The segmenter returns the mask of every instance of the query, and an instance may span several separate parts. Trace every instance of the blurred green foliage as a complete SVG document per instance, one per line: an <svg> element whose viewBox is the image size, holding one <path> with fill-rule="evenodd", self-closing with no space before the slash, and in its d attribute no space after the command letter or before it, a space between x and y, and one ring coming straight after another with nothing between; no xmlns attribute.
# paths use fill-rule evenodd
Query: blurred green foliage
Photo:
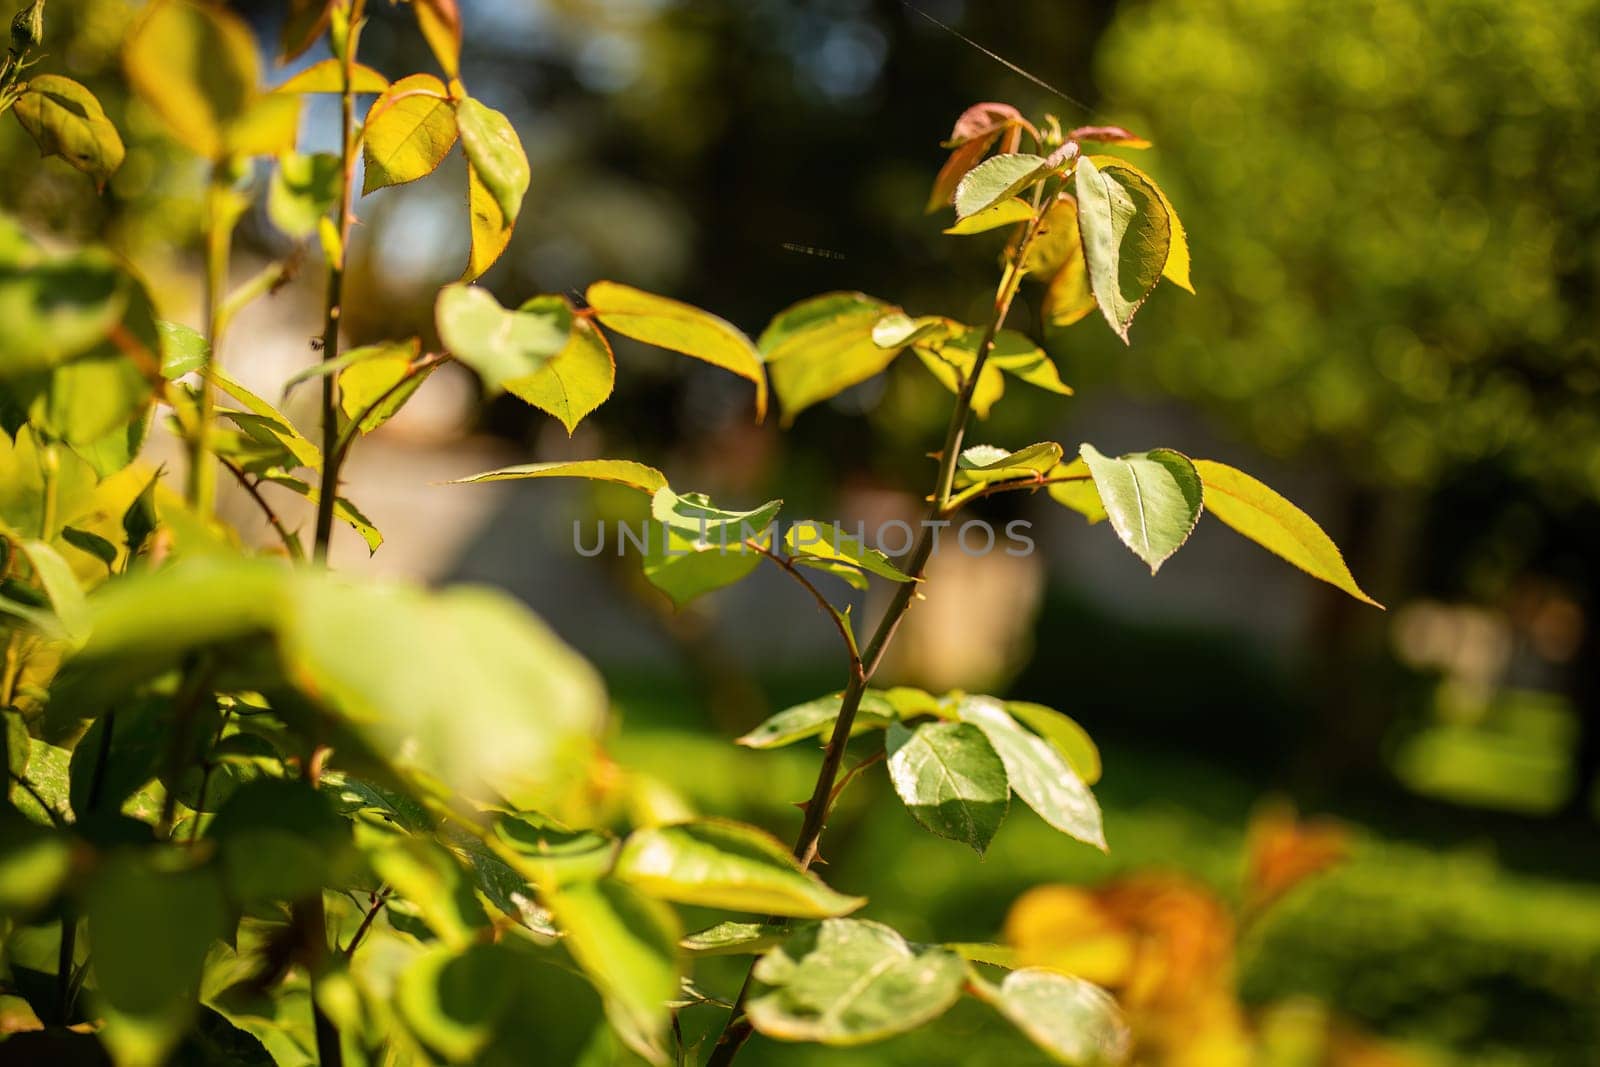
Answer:
<svg viewBox="0 0 1600 1067"><path fill-rule="evenodd" d="M1151 165L1182 213L1196 247L1195 280L1202 299L1155 301L1138 327L1146 341L1134 358L1118 358L1118 371L1140 387L1204 400L1236 432L1274 453L1324 450L1319 466L1343 466L1372 481L1426 486L1474 460L1497 460L1556 497L1600 497L1600 334L1596 299L1600 219L1600 129L1592 121L1600 96L1593 60L1600 6L1591 0L1323 0L1159 0L1124 4L1099 49L1099 74L1112 114L1152 137L1161 150Z"/></svg>

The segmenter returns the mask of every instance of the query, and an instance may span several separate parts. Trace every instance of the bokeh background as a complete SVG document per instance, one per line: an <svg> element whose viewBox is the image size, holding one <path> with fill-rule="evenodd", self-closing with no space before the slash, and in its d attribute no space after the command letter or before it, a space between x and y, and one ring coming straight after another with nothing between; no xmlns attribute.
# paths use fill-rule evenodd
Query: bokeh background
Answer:
<svg viewBox="0 0 1600 1067"><path fill-rule="evenodd" d="M1412 1063L1600 1064L1600 360L1596 262L1600 249L1600 2L1577 0L511 0L462 0L469 88L516 121L534 182L510 251L485 279L507 304L607 277L694 301L754 332L787 303L826 289L861 289L920 312L978 318L995 276L995 243L947 236L923 209L950 122L969 102L999 99L1070 125L1116 121L1156 142L1138 161L1167 188L1190 233L1197 297L1162 285L1122 346L1095 317L1046 340L1076 398L1016 388L971 441L1090 440L1109 453L1166 445L1252 470L1323 522L1386 614L1355 604L1207 522L1154 581L1103 526L1090 528L1043 497L998 501L986 517L1030 520L1040 551L1030 558L942 556L888 671L908 683L1003 693L1069 711L1102 743L1109 857L1090 853L1017 810L984 861L916 829L878 774L847 792L825 848L830 882L874 897L874 913L919 939L993 940L1030 885L1158 878L1218 905L1170 908L1155 934L1168 984L1225 989L1272 1062ZM750 424L748 387L720 373L619 342L617 395L573 438L513 399L482 403L470 376L442 373L352 462L350 493L389 538L373 559L352 535L336 546L340 566L508 586L607 671L622 723L616 758L652 771L706 810L741 814L789 836L816 765L814 752L745 753L727 742L769 712L842 685L831 630L797 590L765 576L678 614L638 579L636 560L574 553L572 523L627 515L624 502L586 487L443 487L444 479L514 461L597 456L641 458L732 506L784 496L788 514L871 520L915 514L949 401L913 360L801 417L792 431ZM134 7L121 0L51 0L47 66L90 83L126 136L129 157L102 201L9 123L0 128L0 205L42 233L110 239L153 281L167 317L196 321L195 195L204 176L127 94L116 51ZM361 200L347 320L351 343L431 332L432 295L465 261L463 165L453 158L433 178ZM1274 797L1344 825L1347 856L1254 920L1239 909L1249 819ZM321 281L304 276L238 323L224 359L247 384L269 393L313 355ZM832 1063L1033 1062L1001 1029L962 1009L925 1033L825 1059ZM392 77L431 66L404 6L376 5L362 58ZM239 277L289 248L260 214L242 229ZM334 102L307 109L305 143L328 149L338 136ZM1210 1061L1180 1011L1170 1063ZM273 42L281 4L235 4ZM761 1045L759 1063L810 1063L822 1053ZM1024 299L1013 324L1032 326L1038 310ZM1055 88L1017 75L973 41Z"/></svg>

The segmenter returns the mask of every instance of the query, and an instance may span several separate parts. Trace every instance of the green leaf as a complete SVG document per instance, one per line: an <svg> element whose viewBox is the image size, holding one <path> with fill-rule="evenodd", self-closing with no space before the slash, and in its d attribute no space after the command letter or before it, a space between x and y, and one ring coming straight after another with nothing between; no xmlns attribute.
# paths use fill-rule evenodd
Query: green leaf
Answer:
<svg viewBox="0 0 1600 1067"><path fill-rule="evenodd" d="M223 409L218 412L252 436L280 447L289 453L297 464L316 470L321 470L322 458L320 450L300 433L288 418L267 402L247 389L219 368L213 367L209 375L216 387L245 407L242 413Z"/></svg>
<svg viewBox="0 0 1600 1067"><path fill-rule="evenodd" d="M652 515L657 525L649 530L643 568L647 580L667 594L678 608L702 595L741 580L755 570L762 558L744 543L753 539L765 547L771 542L771 527L783 502L775 500L747 512L733 512L714 507L703 494L678 494L664 486L652 497Z"/></svg>
<svg viewBox="0 0 1600 1067"><path fill-rule="evenodd" d="M1030 220L1033 216L1033 207L1025 200L1014 197L996 202L985 208L961 218L953 225L942 231L948 235L969 235L987 232L1003 227Z"/></svg>
<svg viewBox="0 0 1600 1067"><path fill-rule="evenodd" d="M410 1031L442 1062L479 1065L534 1061L518 1058L512 1047L534 1036L534 1032L562 1022L541 999L531 974L549 969L546 964L502 944L472 944L461 948L435 947L415 958L400 975L395 990L395 1007ZM540 1050L524 1046L520 1050L522 1057Z"/></svg>
<svg viewBox="0 0 1600 1067"><path fill-rule="evenodd" d="M680 946L693 956L708 957L731 955L760 954L780 944L788 935L787 927L778 924L727 921L687 935L680 942Z"/></svg>
<svg viewBox="0 0 1600 1067"><path fill-rule="evenodd" d="M63 528L61 536L68 544L92 556L104 564L108 569L114 567L118 554L118 547L107 539L91 531L70 526Z"/></svg>
<svg viewBox="0 0 1600 1067"><path fill-rule="evenodd" d="M965 449L958 458L956 480L958 485L964 486L1020 479L1037 479L1058 464L1063 454L1061 446L1054 442L1040 442L1014 452L1008 452L994 446L976 445Z"/></svg>
<svg viewBox="0 0 1600 1067"><path fill-rule="evenodd" d="M456 101L456 122L468 164L492 196L508 226L514 224L531 180L529 164L515 129L503 114L469 97Z"/></svg>
<svg viewBox="0 0 1600 1067"><path fill-rule="evenodd" d="M834 694L797 705L775 714L754 729L737 739L735 743L752 749L768 749L782 747L806 739L830 733L842 704L842 694ZM863 695L852 725L852 736L872 730L885 728L898 718L896 709L882 693L870 689Z"/></svg>
<svg viewBox="0 0 1600 1067"><path fill-rule="evenodd" d="M957 325L948 337L929 339L929 343L918 344L913 349L923 364L945 388L957 395L976 364L976 352L982 338L978 331ZM1004 378L999 366L987 359L979 373L979 380L972 399L972 410L980 418L985 418L1004 393Z"/></svg>
<svg viewBox="0 0 1600 1067"><path fill-rule="evenodd" d="M207 159L220 160L227 155L233 127L243 124L258 96L259 64L254 37L247 23L237 15L218 6L178 2L148 4L126 39L123 54L128 79L137 94L153 109L179 143Z"/></svg>
<svg viewBox="0 0 1600 1067"><path fill-rule="evenodd" d="M326 796L303 782L266 778L243 784L221 805L206 831L207 838L216 842L222 869L232 899L239 902L295 901L319 892L324 885L343 885L355 875L349 822L337 815Z"/></svg>
<svg viewBox="0 0 1600 1067"><path fill-rule="evenodd" d="M1162 270L1162 276L1190 293L1194 292L1190 276L1190 255L1185 231L1169 200L1154 180L1134 165L1118 157L1097 155L1089 157L1094 164L1116 176L1120 170L1129 182L1142 182L1157 198L1167 217L1170 229L1170 246Z"/></svg>
<svg viewBox="0 0 1600 1067"><path fill-rule="evenodd" d="M1073 390L1062 381L1055 365L1042 349L1026 336L1015 331L1001 330L996 336L988 361L1006 373L1036 387L1062 395L1073 395Z"/></svg>
<svg viewBox="0 0 1600 1067"><path fill-rule="evenodd" d="M92 352L56 368L29 408L29 419L36 427L78 449L89 451L119 431L124 431L147 411L153 388L140 367L152 364L158 345L152 319L131 310L121 333ZM122 347L123 343L145 358L136 363ZM131 328L139 330L137 340L128 332Z"/></svg>
<svg viewBox="0 0 1600 1067"><path fill-rule="evenodd" d="M9 810L0 809L0 916L27 915L44 906L53 898L70 873L72 848L70 839L34 823Z"/></svg>
<svg viewBox="0 0 1600 1067"><path fill-rule="evenodd" d="M568 344L572 316L541 307L534 310L507 311L486 289L454 283L440 290L434 312L441 341L451 354L478 373L491 395L509 388L512 382L524 382L533 377Z"/></svg>
<svg viewBox="0 0 1600 1067"><path fill-rule="evenodd" d="M14 770L8 794L10 804L29 819L42 826L61 825L72 821L73 815L70 805L70 752L38 738L28 738L25 762L27 788L23 787L20 777Z"/></svg>
<svg viewBox="0 0 1600 1067"><path fill-rule="evenodd" d="M546 903L566 936L565 944L602 993L608 1018L629 1047L655 1064L665 1062L665 1031L671 1014L667 1003L677 996L682 975L676 946L682 931L670 908L610 879L572 885L544 894Z"/></svg>
<svg viewBox="0 0 1600 1067"><path fill-rule="evenodd" d="M943 336L951 330L950 320L937 316L925 316L914 319L897 310L890 310L873 325L872 336L874 344L881 348L899 350L907 345Z"/></svg>
<svg viewBox="0 0 1600 1067"><path fill-rule="evenodd" d="M1046 173L1046 160L1040 156L1022 153L1009 153L994 156L978 164L963 176L956 188L954 200L957 218L964 219L1013 197Z"/></svg>
<svg viewBox="0 0 1600 1067"><path fill-rule="evenodd" d="M210 359L211 352L209 344L201 333L183 324L165 320L157 320L155 324L160 342L161 374L166 380L174 380L200 368Z"/></svg>
<svg viewBox="0 0 1600 1067"><path fill-rule="evenodd" d="M1122 169L1115 178L1099 170L1091 159L1080 159L1075 176L1080 231L1089 283L1103 314L1114 331L1127 343L1130 322L1161 276L1172 243L1169 216L1153 186L1136 174Z"/></svg>
<svg viewBox="0 0 1600 1067"><path fill-rule="evenodd" d="M750 826L723 820L705 820L637 830L625 840L613 873L616 878L653 897L687 905L805 918L818 918L844 915L862 906L866 900L837 893L799 865L788 848L771 836Z"/></svg>
<svg viewBox="0 0 1600 1067"><path fill-rule="evenodd" d="M470 237L468 262L461 279L464 283L477 279L495 263L508 246L513 232L514 220L505 216L498 202L476 168L469 166L467 170L468 178L468 216Z"/></svg>
<svg viewBox="0 0 1600 1067"><path fill-rule="evenodd" d="M799 564L826 570L847 578L865 572L897 582L908 582L912 580L890 562L887 556L879 550L865 546L861 539L846 533L836 524L805 520L788 525L783 540L786 551Z"/></svg>
<svg viewBox="0 0 1600 1067"><path fill-rule="evenodd" d="M350 365L338 372L340 407L346 418L355 422L357 431L362 434L371 433L399 411L431 373L431 369L413 373L413 365L420 354L420 340L414 338L404 341L389 341L352 350Z"/></svg>
<svg viewBox="0 0 1600 1067"><path fill-rule="evenodd" d="M623 460L586 460L580 461L537 463L512 466L455 480L450 484L460 484L553 477L572 477L611 482L639 490L653 496L657 491L667 486L667 479L659 470L636 462Z"/></svg>
<svg viewBox="0 0 1600 1067"><path fill-rule="evenodd" d="M1117 534L1126 546L1150 566L1152 574L1188 539L1200 517L1203 505L1202 482L1192 463L1184 455L1169 449L1157 449L1110 459L1086 443L1081 446L1081 455L1093 477L1094 485Z"/></svg>
<svg viewBox="0 0 1600 1067"><path fill-rule="evenodd" d="M362 193L419 179L437 168L457 139L457 121L446 86L431 74L413 74L392 84L374 103L368 113L363 130L365 169Z"/></svg>
<svg viewBox="0 0 1600 1067"><path fill-rule="evenodd" d="M309 154L287 153L279 156L270 181L266 203L268 217L277 228L290 237L303 239L316 232L322 220L332 208L338 197L341 174L340 161L336 155L321 153Z"/></svg>
<svg viewBox="0 0 1600 1067"><path fill-rule="evenodd" d="M1003 704L1007 712L1042 736L1058 750L1085 785L1093 786L1099 779L1102 771L1100 752L1087 732L1072 718L1054 709L1031 702L1007 701Z"/></svg>
<svg viewBox="0 0 1600 1067"><path fill-rule="evenodd" d="M981 979L973 983L974 991L1056 1062L1073 1067L1116 1067L1127 1060L1132 1044L1131 1034L1114 1000L1102 989L1081 979L1037 967L1009 972L998 987Z"/></svg>
<svg viewBox="0 0 1600 1067"><path fill-rule="evenodd" d="M1092 794L1056 749L1042 739L1019 726L998 701L988 697L966 697L958 703L956 713L961 721L972 724L982 731L1004 765L1011 788L1050 825L1076 839L1104 850L1105 844L1100 810Z"/></svg>
<svg viewBox="0 0 1600 1067"><path fill-rule="evenodd" d="M273 89L278 93L291 94L342 93L344 89L343 61L331 57L312 64ZM352 65L351 89L357 93L382 93L389 88L390 83L382 74L370 67L358 62Z"/></svg>
<svg viewBox="0 0 1600 1067"><path fill-rule="evenodd" d="M767 402L767 380L761 354L745 334L724 320L692 306L614 282L602 281L590 285L585 297L603 325L630 338L696 358L739 375L755 384L757 420L764 418Z"/></svg>
<svg viewBox="0 0 1600 1067"><path fill-rule="evenodd" d="M890 927L864 920L830 919L798 931L789 941L761 958L752 972L758 984L747 1004L748 1018L757 1031L774 1039L846 1046L865 1044L913 1030L943 1014L960 996L967 966L958 954L939 946L912 946Z"/></svg>
<svg viewBox="0 0 1600 1067"><path fill-rule="evenodd" d="M0 379L9 382L60 365L101 345L127 313L136 296L139 284L103 250L93 249L57 257L46 257L29 249L15 260L0 260L0 318L7 326L0 334Z"/></svg>
<svg viewBox="0 0 1600 1067"><path fill-rule="evenodd" d="M1314 577L1334 585L1360 601L1383 608L1358 586L1335 543L1305 512L1256 479L1230 466L1210 460L1197 460L1192 463L1202 482L1205 509L1231 528Z"/></svg>
<svg viewBox="0 0 1600 1067"><path fill-rule="evenodd" d="M99 865L85 895L96 1004L108 1017L103 1037L118 1063L161 1064L193 1018L204 958L213 940L229 932L228 913L222 889L212 870L159 864L153 856L114 853Z"/></svg>
<svg viewBox="0 0 1600 1067"><path fill-rule="evenodd" d="M598 408L611 394L615 379L615 360L604 335L585 317L577 316L566 297L555 295L537 297L523 304L519 313L551 316L566 323L566 343L534 375L505 382L506 390L558 419L571 435L581 420Z"/></svg>
<svg viewBox="0 0 1600 1067"><path fill-rule="evenodd" d="M397 835L390 832L359 828L355 839L375 873L418 912L429 930L447 945L458 947L468 944L488 925L488 918L456 858L435 842L422 837Z"/></svg>
<svg viewBox="0 0 1600 1067"><path fill-rule="evenodd" d="M58 155L75 168L90 176L100 189L121 164L126 152L117 130L106 116L97 98L81 84L68 78L46 74L28 78L26 88L12 106L19 122L34 140L43 156Z"/></svg>
<svg viewBox="0 0 1600 1067"><path fill-rule="evenodd" d="M900 354L901 348L881 346L874 339L875 326L893 307L859 292L834 292L807 299L779 313L762 333L757 343L768 365L772 385L783 412L783 425L790 426L800 412L880 373Z"/></svg>
<svg viewBox="0 0 1600 1067"><path fill-rule="evenodd" d="M930 722L910 730L896 722L889 725L885 743L888 756L888 770L896 791L916 821L935 835L966 843L982 856L1006 816L1010 796L1005 767L981 731L968 723Z"/></svg>
<svg viewBox="0 0 1600 1067"><path fill-rule="evenodd" d="M618 843L613 836L602 830L572 830L533 811L503 815L495 820L492 839L497 853L546 892L571 884L595 881L610 873L615 864Z"/></svg>
<svg viewBox="0 0 1600 1067"><path fill-rule="evenodd" d="M42 541L30 540L20 542L20 547L34 570L35 576L47 595L56 618L65 636L72 640L86 636L91 625L89 608L82 589L70 565L54 548Z"/></svg>

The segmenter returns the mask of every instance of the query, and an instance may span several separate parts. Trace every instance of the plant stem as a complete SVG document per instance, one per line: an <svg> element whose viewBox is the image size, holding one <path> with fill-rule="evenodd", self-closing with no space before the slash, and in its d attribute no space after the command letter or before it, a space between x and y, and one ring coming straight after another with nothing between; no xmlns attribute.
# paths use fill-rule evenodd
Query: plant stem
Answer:
<svg viewBox="0 0 1600 1067"><path fill-rule="evenodd" d="M973 365L959 392L947 428L929 514L907 564L900 569L913 580L900 584L860 658L860 669L852 671L811 797L805 804L803 823L792 853L802 867L809 867L815 860L840 769L862 697L917 592L933 550L937 520L944 518L949 507L956 466L978 381L996 337L1008 315L1022 276L1020 267L1039 230L1042 215L1036 193L1034 217L1025 230L997 292L994 311L976 351ZM707 1067L729 1067L753 1029L743 1009L753 977L753 963L707 1063Z"/></svg>
<svg viewBox="0 0 1600 1067"><path fill-rule="evenodd" d="M211 462L210 436L214 410L214 369L219 365L226 318L220 311L228 277L232 235L238 212L232 207L223 205L224 197L230 194L222 164L213 167L206 195L206 230L204 254L204 330L208 351L206 360L200 369L197 425L191 439L187 491L189 503L203 517L209 517L215 506L216 472Z"/></svg>
<svg viewBox="0 0 1600 1067"><path fill-rule="evenodd" d="M297 536L286 528L275 510L262 494L258 482L251 481L244 470L230 460L223 458L221 463L234 477L256 503L293 560L300 561L303 557L303 548Z"/></svg>
<svg viewBox="0 0 1600 1067"><path fill-rule="evenodd" d="M341 62L341 176L335 223L338 241L329 264L321 354L324 362L338 358L345 268L352 214L352 201L358 141L355 125L353 75L365 0L351 0L349 26ZM337 391L337 375L329 373L322 378L322 450L324 459L317 510L312 557L319 562L326 562L332 530L341 457L336 454L339 437Z"/></svg>

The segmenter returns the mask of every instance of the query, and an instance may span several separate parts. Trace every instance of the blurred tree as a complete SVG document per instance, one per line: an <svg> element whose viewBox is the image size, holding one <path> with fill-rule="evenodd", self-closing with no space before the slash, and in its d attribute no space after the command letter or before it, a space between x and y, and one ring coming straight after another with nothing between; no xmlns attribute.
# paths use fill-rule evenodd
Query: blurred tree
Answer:
<svg viewBox="0 0 1600 1067"><path fill-rule="evenodd" d="M1276 0L1157 0L1126 5L1102 42L1099 71L1108 101L1163 148L1157 168L1201 250L1194 272L1203 300L1154 302L1143 325L1158 341L1132 360L1095 354L1096 366L1135 385L1197 398L1238 435L1273 454L1316 454L1319 467L1346 473L1346 544L1359 557L1393 530L1378 519L1389 489L1427 489L1486 470L1518 490L1447 517L1447 524L1498 526L1496 510L1536 500L1544 524L1580 530L1600 501L1600 167L1600 133L1591 118L1600 98L1593 60L1600 8L1593 0L1368 0L1295 4ZM1329 671L1335 733L1374 753L1381 706ZM1537 545L1571 545L1572 537L1531 540L1510 562L1577 580L1593 632L1600 599L1595 572L1540 553ZM1398 553L1402 570L1386 600L1414 590L1430 548L1416 539ZM1462 567L1432 590L1450 595L1496 596L1482 569ZM1349 652L1347 628L1336 618L1323 620L1323 634ZM1590 762L1599 707L1587 708ZM1516 573L1501 566L1499 588Z"/></svg>

